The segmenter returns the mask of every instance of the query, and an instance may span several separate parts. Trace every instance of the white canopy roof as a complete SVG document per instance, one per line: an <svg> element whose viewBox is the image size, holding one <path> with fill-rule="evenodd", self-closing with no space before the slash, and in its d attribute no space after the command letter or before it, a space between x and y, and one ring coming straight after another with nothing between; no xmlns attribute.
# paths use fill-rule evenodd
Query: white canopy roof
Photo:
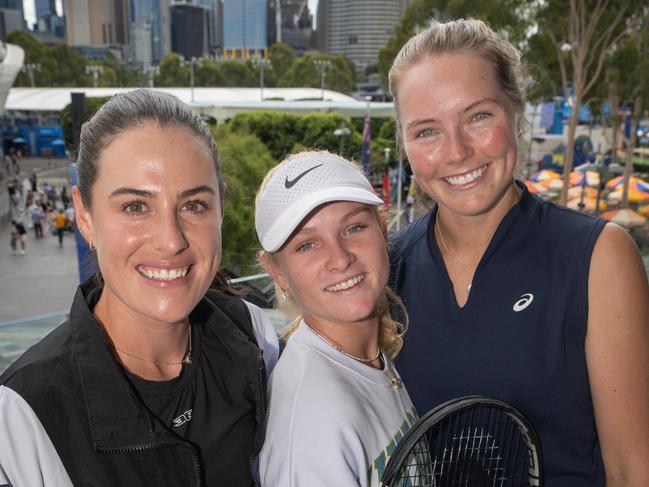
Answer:
<svg viewBox="0 0 649 487"><path fill-rule="evenodd" d="M327 90L323 91L325 100L321 100L321 90L314 88L263 88L264 101L261 101L261 88L207 88L201 87L193 88L184 87L180 88L154 88L159 91L172 94L191 106L201 114L212 116L218 120L225 120L242 111L276 110L301 114L312 112L332 112L347 117L363 117L369 104L338 92ZM11 88L4 109L9 110L39 112L59 112L71 101L70 93L85 92L87 97L105 97L135 89L136 88ZM393 103L371 102L369 105L371 116L380 117L389 117L393 115Z"/></svg>

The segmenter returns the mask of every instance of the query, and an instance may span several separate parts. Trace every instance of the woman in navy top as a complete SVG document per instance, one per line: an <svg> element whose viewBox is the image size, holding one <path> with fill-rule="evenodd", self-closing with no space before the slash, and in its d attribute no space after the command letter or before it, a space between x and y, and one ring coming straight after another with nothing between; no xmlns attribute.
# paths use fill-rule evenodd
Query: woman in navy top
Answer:
<svg viewBox="0 0 649 487"><path fill-rule="evenodd" d="M450 398L468 394L491 394L525 411L539 431L543 445L546 484L556 487L649 485L649 286L639 254L628 234L618 226L538 199L514 179L525 102L520 75L520 53L481 21L461 20L433 25L408 41L396 58L390 72L390 89L394 96L401 139L418 185L436 204L429 214L395 237L391 251L392 283L408 307L411 324L398 365L415 406L421 413Z"/></svg>

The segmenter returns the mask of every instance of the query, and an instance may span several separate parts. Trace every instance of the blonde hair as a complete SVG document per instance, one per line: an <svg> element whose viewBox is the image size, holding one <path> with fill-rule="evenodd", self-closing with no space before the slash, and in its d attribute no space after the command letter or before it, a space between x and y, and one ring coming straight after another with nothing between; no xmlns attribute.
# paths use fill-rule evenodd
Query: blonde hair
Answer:
<svg viewBox="0 0 649 487"><path fill-rule="evenodd" d="M398 128L400 133L400 126L398 105L399 97L399 86L406 73L413 67L426 59L440 54L464 52L474 54L487 60L492 64L498 85L511 104L514 111L518 114L523 114L525 102L525 92L520 53L511 43L501 37L483 21L472 19L461 19L444 23L433 20L426 30L410 38L397 54L389 73L389 89L394 98Z"/></svg>
<svg viewBox="0 0 649 487"><path fill-rule="evenodd" d="M378 340L379 348L391 358L396 357L403 346L403 336L408 326L408 316L403 302L387 285L377 303L377 312L379 316L379 335ZM275 282L275 300L279 307L292 321L282 332L282 337L285 341L299 326L302 316L300 305L295 299L289 290L284 290ZM259 200L259 196L280 166L290 163L294 159L304 156L310 156L329 153L325 151L305 151L289 156L268 172L261 184L257 193L256 202ZM267 270L269 264L267 259L273 259L274 254L261 249L257 256L260 265ZM372 208L385 237L387 233L387 226L384 215L376 207ZM393 319L391 311L395 306L400 314L403 318L403 323ZM352 161L344 160L348 163L360 172L359 166ZM277 299L281 294L286 299Z"/></svg>

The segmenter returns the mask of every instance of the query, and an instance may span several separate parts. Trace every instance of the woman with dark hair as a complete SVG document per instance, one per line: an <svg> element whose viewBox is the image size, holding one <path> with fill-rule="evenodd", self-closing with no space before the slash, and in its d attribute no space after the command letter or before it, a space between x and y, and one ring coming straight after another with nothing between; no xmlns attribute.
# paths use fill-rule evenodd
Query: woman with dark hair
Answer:
<svg viewBox="0 0 649 487"><path fill-rule="evenodd" d="M430 212L396 237L391 248L392 285L408 306L411 324L398 365L416 407L423 412L452 398L469 394L485 394L511 403L531 418L542 440L546 482L551 487L649 486L649 287L640 256L629 235L619 226L536 198L514 176L523 121L525 99L519 51L480 20L459 20L446 23L433 22L429 28L409 40L398 54L388 77L395 102L400 138L420 189L436 203Z"/></svg>
<svg viewBox="0 0 649 487"><path fill-rule="evenodd" d="M253 459L263 443L265 410L265 377L277 358L277 339L271 324L260 309L227 292L210 290L219 269L224 192L219 159L210 133L198 115L174 97L148 90L138 90L112 98L82 127L78 162L79 184L72 191L79 229L97 256L101 277L80 285L71 308L69 320L18 359L0 379L0 485L149 485L153 486L206 485L253 485Z"/></svg>

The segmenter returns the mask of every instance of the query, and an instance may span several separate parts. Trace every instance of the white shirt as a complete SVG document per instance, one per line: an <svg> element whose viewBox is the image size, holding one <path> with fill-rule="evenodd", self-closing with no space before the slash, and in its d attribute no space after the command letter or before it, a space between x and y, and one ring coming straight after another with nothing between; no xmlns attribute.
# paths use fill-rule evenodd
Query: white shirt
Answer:
<svg viewBox="0 0 649 487"><path fill-rule="evenodd" d="M390 360L384 355L385 370L375 369L341 353L312 332L302 322L290 339L269 381L269 417L265 443L260 454L260 478L263 486L303 487L333 486L378 486L389 457L396 443L416 420L417 416L404 386L393 388L390 381L399 377Z"/></svg>

